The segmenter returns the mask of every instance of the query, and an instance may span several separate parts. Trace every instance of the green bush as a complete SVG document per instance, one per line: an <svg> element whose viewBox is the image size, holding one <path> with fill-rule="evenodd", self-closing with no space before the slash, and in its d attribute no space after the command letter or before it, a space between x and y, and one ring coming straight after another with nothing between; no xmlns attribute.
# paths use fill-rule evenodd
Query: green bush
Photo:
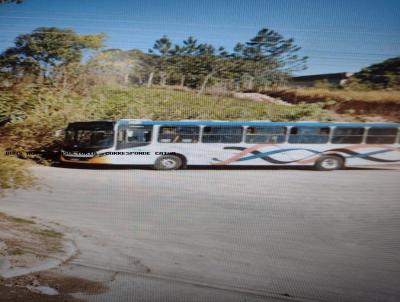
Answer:
<svg viewBox="0 0 400 302"><path fill-rule="evenodd" d="M36 182L36 178L27 170L26 163L22 160L15 158L16 157L6 155L3 149L0 149L0 195L4 195L6 189L10 189L27 188L33 186Z"/></svg>
<svg viewBox="0 0 400 302"><path fill-rule="evenodd" d="M55 140L54 134L56 130L64 128L69 122L79 120L90 120L100 118L101 110L96 110L94 104L84 98L71 95L63 95L60 91L45 89L33 89L29 91L23 91L24 98L24 102L21 101L20 93L16 93L12 96L8 95L7 100L0 98L0 107L6 107L5 102L12 98L16 102L27 104L16 119L13 114L5 118L11 121L0 128L0 145L6 148L18 152L23 152L51 148ZM13 113L15 111L9 110Z"/></svg>

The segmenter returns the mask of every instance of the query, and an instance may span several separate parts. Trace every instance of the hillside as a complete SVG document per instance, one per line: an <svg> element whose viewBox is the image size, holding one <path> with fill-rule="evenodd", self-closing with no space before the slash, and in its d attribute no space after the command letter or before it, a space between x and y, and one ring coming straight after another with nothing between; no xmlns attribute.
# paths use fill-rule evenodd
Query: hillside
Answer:
<svg viewBox="0 0 400 302"><path fill-rule="evenodd" d="M115 119L126 118L143 118L157 120L201 119L228 120L260 120L283 121L315 120L326 121L336 120L341 121L385 121L384 117L372 115L366 115L354 116L354 106L342 111L334 109L340 103L325 95L317 97L298 94L296 96L300 101L292 101L285 94L274 92L269 95L278 96L292 104L287 105L241 99L224 96L198 95L193 91L184 91L162 88L129 87L117 86L98 86L91 89L89 93L83 96L72 92L67 94L61 90L51 89L40 87L24 87L17 91L3 91L0 98L0 120L10 120L0 130L0 146L23 150L49 147L54 144L54 131L64 128L69 122L83 120ZM391 120L396 119L398 109L391 111L393 115ZM395 102L396 107L400 104Z"/></svg>
<svg viewBox="0 0 400 302"><path fill-rule="evenodd" d="M268 90L263 92L267 95L282 99L284 101L293 104L297 104L304 103L308 104L317 103L321 104L323 108L337 113L343 116L352 115L361 120L373 120L377 118L383 121L393 121L398 122L400 119L400 91L396 90L369 90L365 91L342 89L305 88L291 88L287 89Z"/></svg>
<svg viewBox="0 0 400 302"><path fill-rule="evenodd" d="M302 104L289 106L227 97L204 95L199 95L191 91L177 91L169 89L137 87L105 86L97 86L84 96L73 93L66 93L61 90L51 89L40 87L24 87L17 91L4 91L0 97L0 119L10 121L0 128L0 146L13 149L26 150L45 148L54 144L54 131L64 128L69 122L83 120L115 119L126 118L144 118L158 120L196 119L239 120L261 120L284 121L307 120L332 120L333 118L327 110L323 110L319 104Z"/></svg>
<svg viewBox="0 0 400 302"><path fill-rule="evenodd" d="M115 118L148 118L156 120L199 119L242 120L263 120L267 119L275 121L288 121L306 119L328 119L327 112L320 110L318 105L300 105L290 106L265 102L257 102L224 96L204 95L199 95L194 91L181 91L164 88L122 87L105 87L94 89L91 96L95 101L106 108L105 116Z"/></svg>

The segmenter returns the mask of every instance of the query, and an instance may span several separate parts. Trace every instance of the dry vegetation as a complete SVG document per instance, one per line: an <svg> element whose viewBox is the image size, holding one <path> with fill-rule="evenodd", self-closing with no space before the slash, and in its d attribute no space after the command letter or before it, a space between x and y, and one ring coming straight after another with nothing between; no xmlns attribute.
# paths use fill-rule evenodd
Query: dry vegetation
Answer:
<svg viewBox="0 0 400 302"><path fill-rule="evenodd" d="M293 104L299 104L303 103L307 104L314 103L322 104L322 108L333 111L339 114L351 115L356 119L363 121L374 120L378 117L380 121L396 122L400 121L400 90L369 90L365 91L345 89L304 88L288 88L286 89L278 89L263 91L263 93L276 97Z"/></svg>
<svg viewBox="0 0 400 302"><path fill-rule="evenodd" d="M10 266L11 269L21 267L28 267L39 264L44 261L47 257L51 257L63 252L63 234L55 230L37 223L30 219L19 218L0 213L0 241L5 244L0 251L0 257L5 257Z"/></svg>
<svg viewBox="0 0 400 302"><path fill-rule="evenodd" d="M20 159L10 156L6 156L3 149L0 148L0 197L5 194L5 190L9 189L26 188L31 186L35 184L36 179L26 168L27 163Z"/></svg>
<svg viewBox="0 0 400 302"><path fill-rule="evenodd" d="M365 91L345 89L333 89L311 88L299 88L295 89L291 89L286 91L294 92L298 97L309 97L314 99L314 100L323 98L328 101L332 100L340 102L343 101L350 101L357 100L355 101L376 102L385 102L383 103L391 102L395 103L400 104L400 90L373 90Z"/></svg>

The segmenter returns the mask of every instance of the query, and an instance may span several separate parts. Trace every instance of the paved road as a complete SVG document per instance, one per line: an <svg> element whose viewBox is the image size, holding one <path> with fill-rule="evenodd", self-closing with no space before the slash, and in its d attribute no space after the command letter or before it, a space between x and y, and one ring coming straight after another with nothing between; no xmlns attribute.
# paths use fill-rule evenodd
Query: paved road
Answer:
<svg viewBox="0 0 400 302"><path fill-rule="evenodd" d="M93 267L120 273L111 277L114 281L110 295L118 294L143 300L200 301L273 301L269 297L322 301L400 301L400 233L399 168L385 170L361 169L326 172L299 170L213 170L201 169L166 172L141 169L74 169L43 167L33 167L34 171L46 186L39 191L19 191L0 200L0 210L14 215L31 216L64 224L80 234L75 238L81 252L71 263L83 270ZM101 301L111 298L103 295L92 299Z"/></svg>

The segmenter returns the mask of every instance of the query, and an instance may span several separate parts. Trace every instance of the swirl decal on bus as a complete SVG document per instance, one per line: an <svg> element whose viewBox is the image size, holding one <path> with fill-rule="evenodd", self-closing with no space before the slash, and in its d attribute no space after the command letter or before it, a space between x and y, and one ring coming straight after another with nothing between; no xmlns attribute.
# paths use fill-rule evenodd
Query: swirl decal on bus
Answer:
<svg viewBox="0 0 400 302"><path fill-rule="evenodd" d="M376 157L374 155L382 154L390 152L399 151L399 148L396 148L384 145L363 145L365 146L356 145L345 148L336 148L323 151L318 151L313 149L303 148L289 148L283 149L276 145L268 145L270 147L275 147L279 149L276 149L263 152L258 149L268 146L263 144L264 145L257 145L250 148L231 146L224 147L225 150L238 150L242 152L223 161L216 158L212 159L217 162L211 165L226 165L235 162L241 162L256 159L261 159L272 164L287 164L291 163L308 164L313 163L322 155L332 155L340 153L345 159L356 158L361 158L365 160L384 163L389 163L400 162L400 158L395 160ZM288 160L290 161L281 160L271 157L273 155L277 155L277 154L291 151L306 151L311 153L310 155L300 159ZM380 148L382 149L363 153L357 152L354 150L363 149L370 149L372 148Z"/></svg>

